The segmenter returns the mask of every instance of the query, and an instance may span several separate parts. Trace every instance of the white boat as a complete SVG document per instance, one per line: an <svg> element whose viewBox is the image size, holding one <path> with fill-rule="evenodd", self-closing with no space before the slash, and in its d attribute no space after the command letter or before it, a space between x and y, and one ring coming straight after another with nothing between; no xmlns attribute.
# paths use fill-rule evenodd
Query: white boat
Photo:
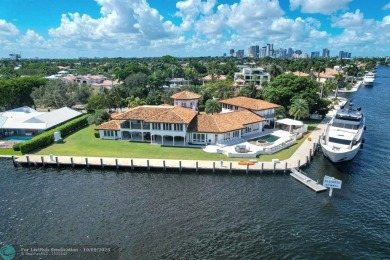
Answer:
<svg viewBox="0 0 390 260"><path fill-rule="evenodd" d="M350 103L345 106L340 107L337 111L335 115L328 124L326 129L320 139L320 144L324 155L333 162L339 162L352 160L363 146L363 133L365 129L365 118L360 108L354 109L351 101Z"/></svg>
<svg viewBox="0 0 390 260"><path fill-rule="evenodd" d="M370 72L366 74L365 75L363 78L363 85L368 86L372 86L374 84L375 80L375 73Z"/></svg>

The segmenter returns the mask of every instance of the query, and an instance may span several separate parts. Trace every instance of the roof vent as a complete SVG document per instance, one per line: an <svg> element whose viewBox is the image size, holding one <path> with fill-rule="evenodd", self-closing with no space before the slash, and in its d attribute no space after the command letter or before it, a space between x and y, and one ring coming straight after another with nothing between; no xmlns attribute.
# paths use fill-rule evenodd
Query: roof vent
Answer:
<svg viewBox="0 0 390 260"><path fill-rule="evenodd" d="M23 108L23 112L28 113L30 113L30 108L26 106L24 107Z"/></svg>

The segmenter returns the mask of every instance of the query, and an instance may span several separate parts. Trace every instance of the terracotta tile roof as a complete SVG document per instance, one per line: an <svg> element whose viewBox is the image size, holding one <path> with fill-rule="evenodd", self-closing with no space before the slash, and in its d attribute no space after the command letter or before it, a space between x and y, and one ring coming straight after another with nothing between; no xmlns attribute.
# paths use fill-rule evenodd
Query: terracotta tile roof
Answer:
<svg viewBox="0 0 390 260"><path fill-rule="evenodd" d="M116 130L116 131L120 130L120 124L124 122L124 120L111 120L95 127L95 130Z"/></svg>
<svg viewBox="0 0 390 260"><path fill-rule="evenodd" d="M234 98L222 100L220 101L221 103L235 106L256 111L264 110L269 109L281 107L279 105L275 104L262 100L244 97L236 97Z"/></svg>
<svg viewBox="0 0 390 260"><path fill-rule="evenodd" d="M245 110L227 113L213 114L215 115L207 114L199 114L191 123L188 130L192 132L218 133L223 133L241 129L246 127L245 125L264 121L265 119L263 117L259 116L252 112Z"/></svg>
<svg viewBox="0 0 390 260"><path fill-rule="evenodd" d="M196 93L195 93L188 91L181 91L183 92L179 92L171 96L172 100L173 99L188 100L197 99L201 98L202 96Z"/></svg>
<svg viewBox="0 0 390 260"><path fill-rule="evenodd" d="M169 106L140 106L128 111L115 116L115 120L142 120L146 122L155 122L176 123L189 123L197 115L194 111L188 108L177 107Z"/></svg>
<svg viewBox="0 0 390 260"><path fill-rule="evenodd" d="M304 72L298 71L293 72L291 73L296 76L307 77L309 76L309 74Z"/></svg>

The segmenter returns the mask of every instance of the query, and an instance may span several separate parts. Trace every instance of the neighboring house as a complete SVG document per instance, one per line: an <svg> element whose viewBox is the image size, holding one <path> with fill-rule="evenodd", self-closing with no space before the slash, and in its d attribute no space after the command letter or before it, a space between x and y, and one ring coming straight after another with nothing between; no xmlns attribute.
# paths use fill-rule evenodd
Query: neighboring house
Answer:
<svg viewBox="0 0 390 260"><path fill-rule="evenodd" d="M261 133L265 124L269 122L271 116L278 105L259 100L247 98L241 102L255 103L259 106L254 106L252 110L244 109L244 105L228 111L225 109L224 113L214 114L205 114L197 112L198 99L202 97L195 93L184 91L175 94L170 97L174 99L174 106L160 105L162 106L140 106L128 111L115 116L111 121L102 124L96 127L102 139L117 139L166 144L170 145L207 144L227 143L245 136ZM225 107L232 99L220 101ZM263 117L264 114L267 118Z"/></svg>
<svg viewBox="0 0 390 260"><path fill-rule="evenodd" d="M53 127L63 123L77 117L81 115L81 113L66 107L48 112L39 112L29 107L22 107L0 113L0 134L5 136L22 135L34 135L42 133L45 130Z"/></svg>
<svg viewBox="0 0 390 260"><path fill-rule="evenodd" d="M245 81L245 84L248 84L253 83L258 86L261 86L261 82L264 80L270 81L270 74L266 72L263 68L257 67L258 68L254 68L244 67L246 68L242 68L241 72L238 72L234 73L234 81L238 80L240 79Z"/></svg>
<svg viewBox="0 0 390 260"><path fill-rule="evenodd" d="M110 80L103 75L86 75L80 76L69 75L59 78L65 82L83 84L89 84L95 89L100 87L104 87L105 88L110 89L114 86L122 84L121 83L121 82L117 80Z"/></svg>
<svg viewBox="0 0 390 260"><path fill-rule="evenodd" d="M245 97L236 97L234 98L228 99L220 101L222 104L222 113L232 112L233 111L237 111L248 110L262 117L266 120L266 124L271 124L274 119L275 109L280 106L263 100L254 99Z"/></svg>

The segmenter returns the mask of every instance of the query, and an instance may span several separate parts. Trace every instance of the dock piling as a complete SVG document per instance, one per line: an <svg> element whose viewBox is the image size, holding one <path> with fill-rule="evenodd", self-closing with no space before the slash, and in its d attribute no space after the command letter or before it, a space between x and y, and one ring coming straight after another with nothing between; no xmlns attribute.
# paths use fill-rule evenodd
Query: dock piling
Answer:
<svg viewBox="0 0 390 260"><path fill-rule="evenodd" d="M198 161L196 161L196 171L197 173L199 169L198 168Z"/></svg>
<svg viewBox="0 0 390 260"><path fill-rule="evenodd" d="M85 158L86 166L88 169L89 167L88 158Z"/></svg>
<svg viewBox="0 0 390 260"><path fill-rule="evenodd" d="M232 162L230 162L229 171L230 175L232 172Z"/></svg>
<svg viewBox="0 0 390 260"><path fill-rule="evenodd" d="M116 167L117 171L119 168L118 159L115 159Z"/></svg>
<svg viewBox="0 0 390 260"><path fill-rule="evenodd" d="M183 162L179 161L179 171L182 172L182 163Z"/></svg>
<svg viewBox="0 0 390 260"><path fill-rule="evenodd" d="M17 162L16 164L15 158L16 157L12 156L12 159L14 167L17 167Z"/></svg>
<svg viewBox="0 0 390 260"><path fill-rule="evenodd" d="M103 169L104 169L103 158L100 159L101 167Z"/></svg>
<svg viewBox="0 0 390 260"><path fill-rule="evenodd" d="M131 161L131 170L134 170L134 163L132 158Z"/></svg>
<svg viewBox="0 0 390 260"><path fill-rule="evenodd" d="M164 159L163 162L163 171L166 171L166 163Z"/></svg>
<svg viewBox="0 0 390 260"><path fill-rule="evenodd" d="M57 156L56 155L55 159L57 167L59 167L59 161Z"/></svg>
<svg viewBox="0 0 390 260"><path fill-rule="evenodd" d="M213 173L215 173L215 162L213 162Z"/></svg>
<svg viewBox="0 0 390 260"><path fill-rule="evenodd" d="M276 167L276 162L274 162L273 167L273 173L275 173Z"/></svg>
<svg viewBox="0 0 390 260"><path fill-rule="evenodd" d="M150 163L148 159L147 162L147 170L150 171Z"/></svg>
<svg viewBox="0 0 390 260"><path fill-rule="evenodd" d="M249 172L249 163L247 163L246 168L246 174L250 173Z"/></svg>
<svg viewBox="0 0 390 260"><path fill-rule="evenodd" d="M300 160L298 160L298 165L297 167L299 170L300 166Z"/></svg>
<svg viewBox="0 0 390 260"><path fill-rule="evenodd" d="M287 171L287 163L286 161L285 166L284 173L288 172Z"/></svg>
<svg viewBox="0 0 390 260"><path fill-rule="evenodd" d="M262 161L261 166L261 171L259 172L263 173L264 169L264 163Z"/></svg>
<svg viewBox="0 0 390 260"><path fill-rule="evenodd" d="M41 156L41 160L42 166L45 166L44 157L45 156Z"/></svg>
<svg viewBox="0 0 390 260"><path fill-rule="evenodd" d="M71 163L73 169L74 167L74 161L72 156L71 158Z"/></svg>

